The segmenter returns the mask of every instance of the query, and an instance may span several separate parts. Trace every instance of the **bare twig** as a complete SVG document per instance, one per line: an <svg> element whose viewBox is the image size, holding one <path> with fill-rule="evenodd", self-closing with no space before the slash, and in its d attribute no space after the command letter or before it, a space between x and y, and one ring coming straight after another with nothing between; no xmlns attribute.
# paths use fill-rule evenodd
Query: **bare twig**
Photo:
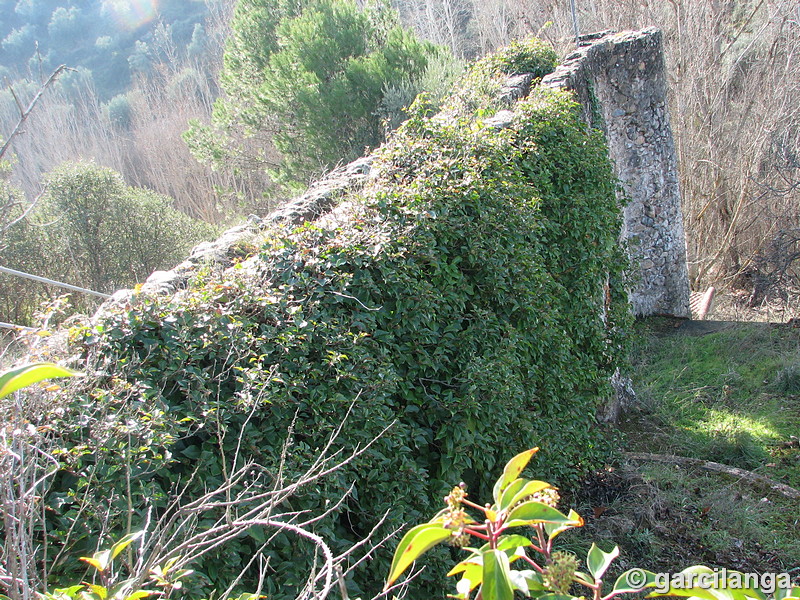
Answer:
<svg viewBox="0 0 800 600"><path fill-rule="evenodd" d="M23 126L33 111L45 92L57 79L64 71L73 71L75 70L65 65L60 65L53 71L45 82L41 86L25 110L11 87L9 87L20 110L20 116L13 130L0 148L0 160L2 160L15 137L21 134Z"/></svg>

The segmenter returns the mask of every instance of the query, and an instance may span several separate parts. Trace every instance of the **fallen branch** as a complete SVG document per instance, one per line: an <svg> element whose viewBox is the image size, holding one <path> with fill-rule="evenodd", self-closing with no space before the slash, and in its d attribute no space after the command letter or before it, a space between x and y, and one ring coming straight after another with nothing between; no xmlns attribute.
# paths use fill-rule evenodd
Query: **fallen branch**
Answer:
<svg viewBox="0 0 800 600"><path fill-rule="evenodd" d="M800 500L800 491L787 485L775 481L762 475L742 469L710 461L672 455L645 453L623 452L624 456L629 459L639 461L648 461L696 467L709 471L721 473L747 481L751 483L768 487L772 490L792 499Z"/></svg>

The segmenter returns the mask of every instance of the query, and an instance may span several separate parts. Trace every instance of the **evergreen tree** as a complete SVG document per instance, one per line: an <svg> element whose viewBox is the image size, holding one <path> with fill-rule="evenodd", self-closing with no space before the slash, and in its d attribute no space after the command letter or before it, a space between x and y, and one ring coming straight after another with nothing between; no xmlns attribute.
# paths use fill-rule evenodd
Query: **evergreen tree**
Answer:
<svg viewBox="0 0 800 600"><path fill-rule="evenodd" d="M443 51L402 28L394 11L385 5L369 5L361 10L350 0L239 0L232 22L232 34L227 47L221 83L228 96L216 104L213 125L230 136L221 145L243 132L268 133L282 158L276 174L281 181L302 183L341 161L352 160L383 141L383 127L378 109L387 86L397 81L421 77L430 59ZM186 138L198 156L225 158L218 149L208 149L216 138L196 125Z"/></svg>

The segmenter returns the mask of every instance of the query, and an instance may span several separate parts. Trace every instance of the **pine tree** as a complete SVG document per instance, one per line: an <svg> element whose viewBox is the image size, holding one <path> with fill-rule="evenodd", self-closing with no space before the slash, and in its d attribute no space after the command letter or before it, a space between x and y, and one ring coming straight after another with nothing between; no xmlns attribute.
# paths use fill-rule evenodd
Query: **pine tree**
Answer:
<svg viewBox="0 0 800 600"><path fill-rule="evenodd" d="M227 47L221 84L228 96L215 106L213 124L219 133L210 135L196 124L186 137L196 154L224 159L226 152L219 150L237 136L267 134L282 157L274 174L278 180L291 183L302 183L340 162L354 159L383 142L383 127L378 110L386 88L394 82L421 77L431 59L443 50L421 40L400 26L396 13L386 5L369 5L361 10L350 0L239 0L232 22L232 34ZM219 132L225 132L228 138L220 143ZM220 145L215 149L208 148L215 140Z"/></svg>

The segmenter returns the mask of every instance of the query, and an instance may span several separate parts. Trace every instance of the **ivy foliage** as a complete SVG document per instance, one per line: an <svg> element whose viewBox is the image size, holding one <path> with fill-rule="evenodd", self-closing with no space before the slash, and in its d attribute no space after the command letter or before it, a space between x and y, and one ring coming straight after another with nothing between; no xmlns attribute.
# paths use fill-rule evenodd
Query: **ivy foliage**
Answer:
<svg viewBox="0 0 800 600"><path fill-rule="evenodd" d="M185 485L189 499L222 482L233 461L254 460L266 469L247 485L271 487L279 475L288 479L307 467L344 420L344 428L333 447L346 453L376 440L357 459L291 500L291 509L319 515L353 489L336 511L313 526L339 552L363 537L386 512L390 514L379 533L422 519L429 502L449 489L448 482L459 475L479 498L492 487L483 476L501 467L510 448L541 446L534 469L564 487L607 459L608 446L593 414L624 348L627 311L625 296L616 289L626 263L617 242L621 219L614 179L601 134L587 129L570 95L538 88L516 105L513 125L500 131L486 126L472 111L431 118L422 99L412 108L412 116L379 155L375 181L360 194L347 197L337 211L346 216L296 228L277 226L268 232L258 253L222 274L200 273L185 292L170 298L134 295L129 304L112 306L99 323L72 331L74 341L99 379L73 399L74 414L59 425L65 440L76 448L63 478L54 536L65 527L86 490L103 497L80 514L88 532L101 531L134 507L134 521L163 511L174 486ZM267 545L271 571L264 591L269 597L291 598L304 583L308 567L302 543L281 533ZM253 530L251 537L232 540L216 555L193 566L220 590L260 548L266 533ZM388 547L360 566L348 583L352 597L377 592L391 559ZM434 575L423 572L415 584L435 598L445 593ZM131 483L130 498L108 483L124 477ZM429 560L444 565L445 555L432 552Z"/></svg>

